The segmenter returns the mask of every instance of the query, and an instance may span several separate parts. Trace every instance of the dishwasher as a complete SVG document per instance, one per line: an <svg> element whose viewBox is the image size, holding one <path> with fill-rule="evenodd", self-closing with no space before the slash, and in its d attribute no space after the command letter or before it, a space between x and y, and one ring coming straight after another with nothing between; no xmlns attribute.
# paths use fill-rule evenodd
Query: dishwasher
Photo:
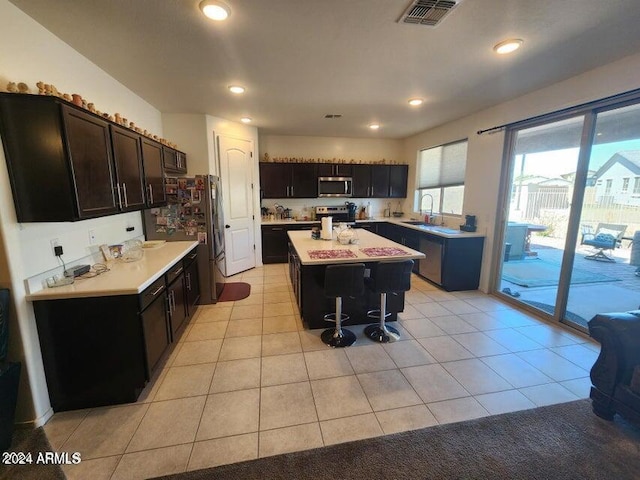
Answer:
<svg viewBox="0 0 640 480"><path fill-rule="evenodd" d="M425 256L425 258L419 260L419 274L433 282L438 284L442 284L442 263L444 244L444 239L433 236L421 235L419 243L419 249Z"/></svg>

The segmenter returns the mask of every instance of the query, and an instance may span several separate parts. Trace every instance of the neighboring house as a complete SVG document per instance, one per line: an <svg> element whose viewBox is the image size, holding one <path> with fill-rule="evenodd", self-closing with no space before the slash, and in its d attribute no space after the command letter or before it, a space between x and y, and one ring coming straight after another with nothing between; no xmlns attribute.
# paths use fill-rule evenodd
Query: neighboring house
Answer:
<svg viewBox="0 0 640 480"><path fill-rule="evenodd" d="M586 187L591 187L595 186L596 182L596 176L597 170L588 170L587 175L586 183ZM561 175L561 178L571 181L573 183L575 180L576 172L572 172Z"/></svg>
<svg viewBox="0 0 640 480"><path fill-rule="evenodd" d="M615 204L619 205L640 206L640 150L634 151L626 151L615 153L596 173L596 200L598 204L603 205Z"/></svg>

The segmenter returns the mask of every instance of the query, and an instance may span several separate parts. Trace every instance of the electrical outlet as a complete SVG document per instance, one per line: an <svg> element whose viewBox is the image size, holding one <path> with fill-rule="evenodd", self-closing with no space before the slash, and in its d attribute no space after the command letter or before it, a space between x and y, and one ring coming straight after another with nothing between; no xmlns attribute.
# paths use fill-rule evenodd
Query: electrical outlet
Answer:
<svg viewBox="0 0 640 480"><path fill-rule="evenodd" d="M50 240L51 250L52 254L55 256L56 256L55 249L55 247L60 246L58 237Z"/></svg>
<svg viewBox="0 0 640 480"><path fill-rule="evenodd" d="M88 233L89 239L89 243L90 245L94 245L96 241L96 235L94 230L89 230Z"/></svg>

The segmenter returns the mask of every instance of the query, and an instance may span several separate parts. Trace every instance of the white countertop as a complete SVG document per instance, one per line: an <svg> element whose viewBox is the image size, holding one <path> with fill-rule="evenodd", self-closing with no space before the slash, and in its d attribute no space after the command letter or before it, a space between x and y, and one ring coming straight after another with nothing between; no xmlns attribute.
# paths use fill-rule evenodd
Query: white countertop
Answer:
<svg viewBox="0 0 640 480"><path fill-rule="evenodd" d="M176 262L199 244L195 241L176 241L166 243L159 247L153 248L143 248L144 254L142 259L132 262L112 261L108 263L109 271L94 277L84 279L76 278L74 284L58 287L48 288L26 295L28 301L48 300L70 298L124 295L138 294L159 278Z"/></svg>
<svg viewBox="0 0 640 480"><path fill-rule="evenodd" d="M418 231L427 233L447 238L470 238L485 237L485 234L480 232L467 232L461 231L457 228L453 228L436 225L413 225L406 222L414 222L411 218L400 217L402 218L379 217L381 218L373 218L365 220L355 220L356 228L358 223L386 222ZM298 224L303 225L308 224L309 226L321 224L319 220L314 221L310 220L291 220L262 220L261 224L267 226Z"/></svg>
<svg viewBox="0 0 640 480"><path fill-rule="evenodd" d="M374 262L388 260L420 259L426 257L423 253L409 248L363 229L354 228L358 238L358 243L351 245L343 245L335 240L315 240L311 238L309 230L299 230L287 232L295 249L298 254L303 265L324 265L341 263ZM309 251L314 251L317 250L350 250L356 257L344 258L326 258L314 259L309 255ZM396 248L402 250L407 253L403 255L381 256L368 256L360 250L367 248L381 248L379 247Z"/></svg>

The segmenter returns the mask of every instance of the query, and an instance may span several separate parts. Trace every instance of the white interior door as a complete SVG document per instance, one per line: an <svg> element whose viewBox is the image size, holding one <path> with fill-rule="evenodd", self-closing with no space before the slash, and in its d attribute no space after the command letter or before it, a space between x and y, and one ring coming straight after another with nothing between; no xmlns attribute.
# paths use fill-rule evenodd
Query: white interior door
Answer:
<svg viewBox="0 0 640 480"><path fill-rule="evenodd" d="M252 153L252 141L219 135L218 142L223 204L223 211L225 222L225 272L227 276L255 267L254 230L254 216L252 198L252 172L253 168Z"/></svg>

